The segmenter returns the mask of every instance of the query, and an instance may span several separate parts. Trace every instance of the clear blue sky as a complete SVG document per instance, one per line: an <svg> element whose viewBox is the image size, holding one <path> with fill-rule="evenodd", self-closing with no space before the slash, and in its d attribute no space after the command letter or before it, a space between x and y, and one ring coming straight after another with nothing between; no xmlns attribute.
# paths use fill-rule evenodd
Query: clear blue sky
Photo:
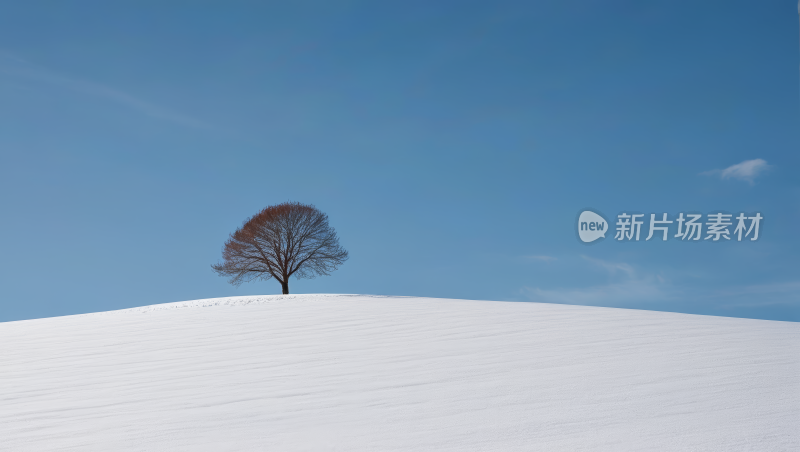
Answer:
<svg viewBox="0 0 800 452"><path fill-rule="evenodd" d="M797 4L789 1L536 1L403 1L393 2L322 1L316 2L3 2L0 11L0 321L62 315L200 298L281 292L275 280L234 287L212 272L228 234L262 207L289 200L311 203L327 213L351 259L332 276L290 282L292 293L358 293L583 304L800 321L800 181ZM576 240L575 219L584 206L599 210L613 223L620 212L760 212L764 217L758 242L601 242L587 247ZM751 178L723 178L722 169L759 158L769 166Z"/></svg>

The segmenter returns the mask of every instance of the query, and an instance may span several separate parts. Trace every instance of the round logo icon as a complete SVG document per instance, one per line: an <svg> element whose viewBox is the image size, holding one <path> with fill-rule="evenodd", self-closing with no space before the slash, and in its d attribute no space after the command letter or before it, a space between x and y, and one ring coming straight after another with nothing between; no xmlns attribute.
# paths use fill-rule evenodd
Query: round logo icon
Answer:
<svg viewBox="0 0 800 452"><path fill-rule="evenodd" d="M593 242L601 238L605 238L605 235L608 229L608 224L603 217L596 213L588 210L585 210L579 215L577 227L580 240L585 243Z"/></svg>

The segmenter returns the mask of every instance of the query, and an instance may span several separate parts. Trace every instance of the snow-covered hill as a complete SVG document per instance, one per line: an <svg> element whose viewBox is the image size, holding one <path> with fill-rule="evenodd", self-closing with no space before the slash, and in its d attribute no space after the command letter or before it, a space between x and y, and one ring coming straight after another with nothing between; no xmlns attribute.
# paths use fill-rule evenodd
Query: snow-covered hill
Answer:
<svg viewBox="0 0 800 452"><path fill-rule="evenodd" d="M794 323L549 304L336 295L290 295L201 300L102 313L0 324L0 449L11 451L73 450L78 451L291 451L295 450L378 451L552 451L602 450L613 451L800 451L800 324Z"/></svg>

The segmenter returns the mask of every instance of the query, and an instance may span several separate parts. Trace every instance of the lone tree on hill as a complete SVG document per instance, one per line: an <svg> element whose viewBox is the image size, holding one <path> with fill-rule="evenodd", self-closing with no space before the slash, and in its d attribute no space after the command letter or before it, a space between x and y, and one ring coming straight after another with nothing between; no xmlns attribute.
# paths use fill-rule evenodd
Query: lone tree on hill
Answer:
<svg viewBox="0 0 800 452"><path fill-rule="evenodd" d="M293 275L297 278L312 278L318 275L327 275L348 259L348 253L340 246L334 229L328 225L328 216L313 206L294 202L288 202L268 207L245 221L241 227L231 234L222 251L223 262L211 267L221 276L230 277L229 282L235 286L258 279L267 280L274 278L281 283L283 294L289 294L288 278Z"/></svg>

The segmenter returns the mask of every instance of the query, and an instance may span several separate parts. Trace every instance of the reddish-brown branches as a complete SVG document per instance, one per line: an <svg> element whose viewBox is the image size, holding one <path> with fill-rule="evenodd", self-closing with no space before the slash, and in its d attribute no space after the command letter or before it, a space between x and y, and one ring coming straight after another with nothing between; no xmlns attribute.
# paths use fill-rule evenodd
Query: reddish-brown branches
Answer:
<svg viewBox="0 0 800 452"><path fill-rule="evenodd" d="M327 275L348 259L348 253L340 246L334 229L328 225L328 216L311 205L289 202L266 208L244 222L242 226L231 235L223 248L223 261L211 267L221 276L228 276L231 284L236 285L258 279L265 280L275 278L282 286L283 294L289 294L288 283L289 277L304 278L312 278L318 275Z"/></svg>

